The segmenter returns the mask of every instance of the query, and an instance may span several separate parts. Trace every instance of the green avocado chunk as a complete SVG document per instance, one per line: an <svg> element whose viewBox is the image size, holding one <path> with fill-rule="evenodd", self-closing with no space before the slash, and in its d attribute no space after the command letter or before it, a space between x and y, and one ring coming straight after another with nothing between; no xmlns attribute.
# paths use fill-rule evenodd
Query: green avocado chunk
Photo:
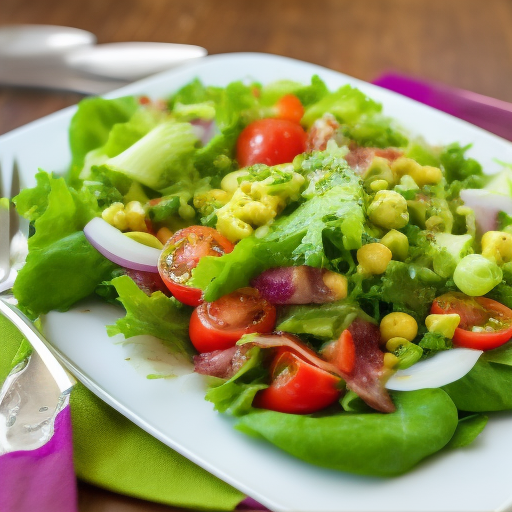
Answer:
<svg viewBox="0 0 512 512"><path fill-rule="evenodd" d="M295 415L263 410L257 410L240 418L236 428L250 435L264 438L290 454L309 463L324 467L358 474L376 476L393 476L401 474L409 470L424 458L442 449L451 439L457 427L458 421L457 409L447 394L442 389L425 389L416 391L391 393L397 409L394 413L342 413L320 417Z"/></svg>

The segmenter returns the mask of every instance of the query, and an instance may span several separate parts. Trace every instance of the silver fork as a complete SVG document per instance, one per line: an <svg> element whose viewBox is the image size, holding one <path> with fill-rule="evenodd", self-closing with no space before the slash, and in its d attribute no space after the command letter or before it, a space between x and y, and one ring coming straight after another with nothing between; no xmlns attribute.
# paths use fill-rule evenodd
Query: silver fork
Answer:
<svg viewBox="0 0 512 512"><path fill-rule="evenodd" d="M13 260L19 259L23 252L21 247L25 238L19 229L19 222L17 214L10 206L10 200L0 199L0 277L0 313L13 323L29 342L32 347L32 353L12 370L0 390L0 454L21 450L31 450L44 445L53 435L56 416L69 403L69 393L75 381L59 363L53 354L53 348L26 316L15 307L16 301L12 295L11 290L17 271L16 265L12 265ZM10 199L19 192L19 177L17 167L14 163L11 180ZM2 196L1 184L2 180L0 167L0 197Z"/></svg>

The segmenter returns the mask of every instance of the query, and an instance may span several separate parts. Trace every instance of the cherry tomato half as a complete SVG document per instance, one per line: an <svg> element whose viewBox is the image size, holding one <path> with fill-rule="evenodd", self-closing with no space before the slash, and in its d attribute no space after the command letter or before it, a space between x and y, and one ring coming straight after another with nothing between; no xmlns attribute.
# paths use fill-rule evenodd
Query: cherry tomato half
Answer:
<svg viewBox="0 0 512 512"><path fill-rule="evenodd" d="M259 163L271 166L279 164L291 162L295 156L304 152L306 148L306 141L307 135L299 124L286 119L267 118L255 121L248 125L241 133L237 142L237 160L240 167L244 167Z"/></svg>
<svg viewBox="0 0 512 512"><path fill-rule="evenodd" d="M245 334L252 333L267 333L273 331L276 320L276 310L274 306L260 296L258 291L252 288L243 288L224 296L213 302L206 302L198 306L192 314L189 327L189 336L193 345L200 353L226 349L235 345L238 340Z"/></svg>
<svg viewBox="0 0 512 512"><path fill-rule="evenodd" d="M271 383L269 387L258 392L253 402L255 407L291 414L309 414L324 409L339 399L341 392L338 386L340 378L307 362L291 351L284 349L279 349L271 366Z"/></svg>
<svg viewBox="0 0 512 512"><path fill-rule="evenodd" d="M286 119L299 124L304 114L304 108L298 97L292 94L287 94L278 100L275 106L276 113L276 117L280 119Z"/></svg>
<svg viewBox="0 0 512 512"><path fill-rule="evenodd" d="M463 347L481 350L490 350L501 346L512 338L512 310L497 301L484 297L470 297L458 292L451 292L436 298L431 307L431 314L457 314L461 317L461 321L453 336L453 341L455 345Z"/></svg>
<svg viewBox="0 0 512 512"><path fill-rule="evenodd" d="M190 279L192 269L198 265L200 259L205 256L220 256L233 250L234 245L216 230L205 226L192 226L176 232L165 245L159 259L158 270L165 284L175 298L186 305L197 306L202 302L202 290L190 287L186 283Z"/></svg>

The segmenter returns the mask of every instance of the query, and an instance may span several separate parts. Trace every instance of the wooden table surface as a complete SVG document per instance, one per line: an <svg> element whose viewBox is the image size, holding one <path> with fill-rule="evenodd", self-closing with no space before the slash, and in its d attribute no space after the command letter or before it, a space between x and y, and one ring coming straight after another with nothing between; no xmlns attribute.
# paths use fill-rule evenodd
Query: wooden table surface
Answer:
<svg viewBox="0 0 512 512"><path fill-rule="evenodd" d="M393 70L467 89L486 95L512 102L512 2L508 0L301 0L261 0L254 2L229 0L0 0L0 24L30 23L63 25L86 29L96 34L99 43L130 41L153 41L197 44L206 48L210 54L245 51L264 52L292 57L325 66L370 82L385 71ZM0 87L0 134L57 110L76 103L83 96L73 93ZM80 512L165 512L179 509L139 501L121 496L80 483Z"/></svg>

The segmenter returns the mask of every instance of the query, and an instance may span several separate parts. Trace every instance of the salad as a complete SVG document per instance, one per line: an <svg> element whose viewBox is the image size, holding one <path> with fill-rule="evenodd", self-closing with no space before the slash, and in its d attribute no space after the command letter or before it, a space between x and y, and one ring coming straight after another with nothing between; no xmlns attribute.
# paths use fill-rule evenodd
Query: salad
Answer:
<svg viewBox="0 0 512 512"><path fill-rule="evenodd" d="M391 476L406 472L430 454L471 444L485 426L488 412L512 409L512 352L508 341L512 336L512 168L504 164L502 172L490 178L459 143L435 148L383 114L381 105L349 85L331 92L317 75L307 85L285 80L269 84L234 82L224 88L207 86L196 79L163 101L142 97L82 100L69 128L72 162L65 178L40 170L35 188L25 190L14 200L19 213L30 221L29 253L13 287L21 309L34 319L52 310L65 310L91 294L124 307L126 315L108 328L109 335L153 335L195 363L195 371L209 377L206 397L219 412L237 417L236 429L263 438L296 457L316 465L366 475Z"/></svg>

